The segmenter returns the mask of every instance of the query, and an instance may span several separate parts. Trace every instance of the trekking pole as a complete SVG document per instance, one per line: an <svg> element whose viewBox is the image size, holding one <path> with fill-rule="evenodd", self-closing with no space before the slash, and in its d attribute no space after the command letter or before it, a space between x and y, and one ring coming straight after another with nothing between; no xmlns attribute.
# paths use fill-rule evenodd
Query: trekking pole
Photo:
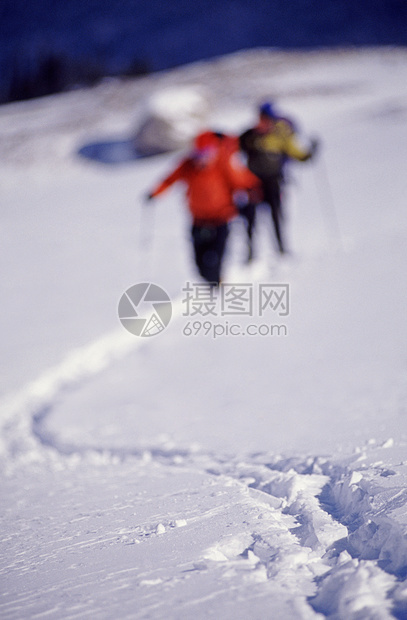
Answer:
<svg viewBox="0 0 407 620"><path fill-rule="evenodd" d="M139 226L139 261L141 277L147 280L151 277L152 273L153 247L153 234L155 210L155 205L153 205L152 201L147 201L147 199L143 199L140 207Z"/></svg>
<svg viewBox="0 0 407 620"><path fill-rule="evenodd" d="M344 250L344 246L340 227L333 193L329 178L327 167L324 157L323 157L320 152L318 156L319 160L320 174L318 175L315 166L314 169L314 179L320 201L321 207L325 207L323 210L329 228L331 232L336 239L341 250Z"/></svg>

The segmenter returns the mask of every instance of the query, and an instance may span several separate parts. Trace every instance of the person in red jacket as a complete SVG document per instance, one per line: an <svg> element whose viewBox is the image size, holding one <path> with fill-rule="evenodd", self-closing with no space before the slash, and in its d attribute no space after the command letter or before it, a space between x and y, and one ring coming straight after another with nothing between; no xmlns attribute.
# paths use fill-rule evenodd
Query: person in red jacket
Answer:
<svg viewBox="0 0 407 620"><path fill-rule="evenodd" d="M200 275L210 284L219 285L221 278L221 271L229 229L229 223L238 213L234 200L235 193L239 190L249 190L259 185L258 179L245 167L233 161L232 155L235 150L229 138L223 134L207 131L196 137L192 152L160 183L147 195L150 200L161 194L178 181L186 183L187 189L187 201L192 220L191 231L195 261Z"/></svg>

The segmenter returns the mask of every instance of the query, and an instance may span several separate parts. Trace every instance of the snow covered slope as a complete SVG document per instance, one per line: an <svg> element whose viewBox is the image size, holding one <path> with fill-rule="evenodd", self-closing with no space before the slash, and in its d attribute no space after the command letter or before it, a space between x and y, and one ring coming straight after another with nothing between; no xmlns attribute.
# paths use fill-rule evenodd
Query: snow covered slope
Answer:
<svg viewBox="0 0 407 620"><path fill-rule="evenodd" d="M107 82L98 88L0 108L0 169L2 178L1 247L4 274L0 283L3 319L1 401L2 532L0 617L4 618L226 618L295 618L378 619L407 617L407 546L406 305L407 223L406 206L407 51L400 49L313 53L245 52L131 82ZM281 262L274 252L267 217L257 234L257 261L245 266L242 222L234 222L224 282L254 296L251 316L223 313L218 298L211 316L186 311L186 287L198 281L191 258L182 189L176 188L146 208L144 195L179 159L181 152L137 160L130 146L146 98L164 89L199 84L211 94L211 127L238 133L254 121L257 102L269 95L300 123L304 139L318 135L323 144L316 162L293 165L286 197L291 256ZM116 314L119 298L130 285L150 280L165 289L173 302L173 318L164 332L152 338L136 338L123 329ZM283 285L289 309L258 308L259 291Z"/></svg>

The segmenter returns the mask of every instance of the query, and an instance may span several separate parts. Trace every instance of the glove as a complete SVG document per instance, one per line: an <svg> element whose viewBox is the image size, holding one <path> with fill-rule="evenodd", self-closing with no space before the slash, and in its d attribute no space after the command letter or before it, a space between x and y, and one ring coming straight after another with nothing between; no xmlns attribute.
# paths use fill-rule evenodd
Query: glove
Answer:
<svg viewBox="0 0 407 620"><path fill-rule="evenodd" d="M310 151L311 157L315 156L315 155L319 149L320 145L320 141L316 138L312 138L310 144Z"/></svg>
<svg viewBox="0 0 407 620"><path fill-rule="evenodd" d="M260 185L252 188L248 190L249 203L254 204L258 204L262 202L264 197L263 192L263 191Z"/></svg>

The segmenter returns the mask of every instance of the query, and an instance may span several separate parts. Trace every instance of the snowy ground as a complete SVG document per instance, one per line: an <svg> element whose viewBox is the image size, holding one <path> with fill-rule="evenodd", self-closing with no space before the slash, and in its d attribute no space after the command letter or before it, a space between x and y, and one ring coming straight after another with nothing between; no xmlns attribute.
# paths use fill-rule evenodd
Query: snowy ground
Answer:
<svg viewBox="0 0 407 620"><path fill-rule="evenodd" d="M396 49L293 54L262 51L243 53L130 82L107 82L98 88L0 108L2 302L1 445L1 618L263 619L332 618L345 620L407 618L407 448L406 211L407 51ZM222 315L218 299L214 317L186 316L185 286L198 281L191 259L182 191L177 187L145 209L143 195L179 160L180 153L135 160L127 148L145 97L167 86L204 85L212 95L212 127L237 132L253 123L255 106L263 96L274 95L285 112L295 115L305 136L320 136L323 148L316 162L293 166L292 181L287 189L288 225L292 256L282 262L274 254L266 219L258 235L258 258L250 269L245 264L241 222L234 223L225 279L257 297L261 286L289 284L289 314L269 307L261 317L255 303L252 316ZM165 289L173 301L174 316L164 332L149 339L132 336L118 323L117 303L128 286L150 280ZM222 335L232 323L246 335ZM265 334L250 336L244 331L249 323ZM285 328L279 333L264 333L271 325Z"/></svg>

